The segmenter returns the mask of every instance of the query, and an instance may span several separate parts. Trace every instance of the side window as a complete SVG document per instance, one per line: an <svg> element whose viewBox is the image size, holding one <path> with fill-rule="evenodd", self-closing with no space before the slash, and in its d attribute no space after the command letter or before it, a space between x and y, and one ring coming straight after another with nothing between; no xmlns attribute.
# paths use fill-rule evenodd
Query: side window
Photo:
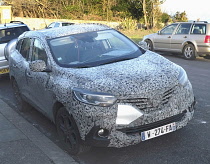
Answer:
<svg viewBox="0 0 210 164"><path fill-rule="evenodd" d="M59 27L60 23L56 23L54 27Z"/></svg>
<svg viewBox="0 0 210 164"><path fill-rule="evenodd" d="M179 26L177 31L176 34L189 34L190 29L191 27L191 23L182 23L184 24L180 24L180 26Z"/></svg>
<svg viewBox="0 0 210 164"><path fill-rule="evenodd" d="M35 39L33 44L32 53L31 61L40 60L46 61L45 62L47 65L47 55L45 50L40 41L41 40Z"/></svg>
<svg viewBox="0 0 210 164"><path fill-rule="evenodd" d="M20 49L20 54L27 60L28 60L30 51L31 39L30 38L26 38L24 39L23 39Z"/></svg>
<svg viewBox="0 0 210 164"><path fill-rule="evenodd" d="M20 49L22 44L23 39L22 39L18 41L16 45L16 51L17 49L20 53Z"/></svg>
<svg viewBox="0 0 210 164"><path fill-rule="evenodd" d="M172 24L168 26L162 30L160 32L161 35L171 35L174 31L178 24Z"/></svg>
<svg viewBox="0 0 210 164"><path fill-rule="evenodd" d="M0 30L0 43L7 43L13 39L18 38L18 36L22 34L23 32L28 31L29 31L28 27L27 26L24 26L20 27L8 28Z"/></svg>
<svg viewBox="0 0 210 164"><path fill-rule="evenodd" d="M55 24L54 22L52 23L47 27L49 28L53 28Z"/></svg>
<svg viewBox="0 0 210 164"><path fill-rule="evenodd" d="M192 29L191 34L206 34L206 24L194 24Z"/></svg>

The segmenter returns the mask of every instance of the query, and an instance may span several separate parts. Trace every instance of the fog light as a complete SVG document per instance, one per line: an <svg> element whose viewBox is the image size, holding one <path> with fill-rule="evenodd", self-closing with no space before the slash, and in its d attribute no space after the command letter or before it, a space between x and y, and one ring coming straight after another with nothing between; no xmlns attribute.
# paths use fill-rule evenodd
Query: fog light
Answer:
<svg viewBox="0 0 210 164"><path fill-rule="evenodd" d="M109 131L106 129L99 129L98 132L98 136L101 137L107 137L109 135Z"/></svg>

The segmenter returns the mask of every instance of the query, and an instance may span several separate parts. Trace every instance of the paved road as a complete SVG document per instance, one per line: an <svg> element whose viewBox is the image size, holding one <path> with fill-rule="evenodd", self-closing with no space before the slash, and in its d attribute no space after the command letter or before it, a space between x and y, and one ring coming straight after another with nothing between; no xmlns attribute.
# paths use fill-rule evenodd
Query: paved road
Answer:
<svg viewBox="0 0 210 164"><path fill-rule="evenodd" d="M190 80L193 86L197 102L195 114L193 120L184 128L173 133L141 143L137 145L119 149L113 148L93 148L91 151L78 156L72 157L81 164L119 164L138 164L142 163L149 164L169 164L209 164L210 162L210 60L198 59L194 61L188 61L179 57L169 56L164 56L168 59L182 66L187 72ZM55 131L55 127L52 123L39 113L32 109L29 113L19 113L35 126L43 133L59 145L59 141ZM0 77L0 97L3 97L4 101L14 108L15 108L15 103L8 77Z"/></svg>

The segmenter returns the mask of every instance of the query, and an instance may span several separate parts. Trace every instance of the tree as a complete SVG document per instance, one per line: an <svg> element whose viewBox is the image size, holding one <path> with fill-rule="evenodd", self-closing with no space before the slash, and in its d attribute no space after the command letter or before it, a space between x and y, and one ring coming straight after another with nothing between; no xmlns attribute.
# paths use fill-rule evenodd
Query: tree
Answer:
<svg viewBox="0 0 210 164"><path fill-rule="evenodd" d="M166 1L164 0L140 0L141 4L142 4L144 21L147 28L152 27L150 28L154 28L156 25L156 23L160 17L162 13L160 9L160 5Z"/></svg>
<svg viewBox="0 0 210 164"><path fill-rule="evenodd" d="M91 19L91 17L95 18L98 20L107 20L107 21L119 19L131 18L138 21L142 21L147 27L155 27L161 16L160 4L164 2L163 0L4 0L4 2L12 6L14 16L29 17L35 17L39 18L42 17L46 18L50 18L81 19L85 19L83 18Z"/></svg>
<svg viewBox="0 0 210 164"><path fill-rule="evenodd" d="M185 11L181 13L180 13L178 10L174 16L174 21L178 22L176 21L183 22L187 22L188 20L187 15Z"/></svg>
<svg viewBox="0 0 210 164"><path fill-rule="evenodd" d="M171 21L171 16L170 15L166 13L162 13L161 18L161 22L162 22L166 24Z"/></svg>

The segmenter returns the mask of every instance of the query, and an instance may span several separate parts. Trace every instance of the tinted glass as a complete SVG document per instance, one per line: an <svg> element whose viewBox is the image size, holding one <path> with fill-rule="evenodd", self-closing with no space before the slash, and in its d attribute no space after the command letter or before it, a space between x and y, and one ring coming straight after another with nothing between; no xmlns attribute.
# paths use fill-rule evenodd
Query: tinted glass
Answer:
<svg viewBox="0 0 210 164"><path fill-rule="evenodd" d="M21 35L23 32L28 31L29 31L28 27L27 26L23 26L21 27L17 27L4 29L0 30L0 43L6 43L13 39L18 38L20 34Z"/></svg>
<svg viewBox="0 0 210 164"><path fill-rule="evenodd" d="M27 38L26 38L24 39L23 40L21 45L20 54L27 60L28 60L30 51L31 39Z"/></svg>
<svg viewBox="0 0 210 164"><path fill-rule="evenodd" d="M18 41L16 45L16 48L19 52L22 44L22 42L23 40L22 39Z"/></svg>
<svg viewBox="0 0 210 164"><path fill-rule="evenodd" d="M66 26L73 25L75 23L62 23L62 26Z"/></svg>
<svg viewBox="0 0 210 164"><path fill-rule="evenodd" d="M163 35L171 35L174 31L178 24L172 24L168 26L162 30L161 30L160 34Z"/></svg>
<svg viewBox="0 0 210 164"><path fill-rule="evenodd" d="M42 45L40 41L36 39L35 39L33 44L32 55L31 61L40 60L46 61L44 62L47 63L47 56L45 50Z"/></svg>
<svg viewBox="0 0 210 164"><path fill-rule="evenodd" d="M55 23L55 26L53 27L59 27L60 25L60 23Z"/></svg>
<svg viewBox="0 0 210 164"><path fill-rule="evenodd" d="M117 61L122 60L130 59L138 56L142 54L138 46L128 39L121 34L114 30L104 30L106 31L90 32L86 33L78 34L62 37L49 40L49 45L55 60L60 66L67 67L87 67L99 65Z"/></svg>
<svg viewBox="0 0 210 164"><path fill-rule="evenodd" d="M206 24L194 24L191 32L193 34L206 34Z"/></svg>
<svg viewBox="0 0 210 164"><path fill-rule="evenodd" d="M176 34L189 34L190 28L192 24L188 23L184 23L186 24L180 24L180 26L179 26L177 31Z"/></svg>

